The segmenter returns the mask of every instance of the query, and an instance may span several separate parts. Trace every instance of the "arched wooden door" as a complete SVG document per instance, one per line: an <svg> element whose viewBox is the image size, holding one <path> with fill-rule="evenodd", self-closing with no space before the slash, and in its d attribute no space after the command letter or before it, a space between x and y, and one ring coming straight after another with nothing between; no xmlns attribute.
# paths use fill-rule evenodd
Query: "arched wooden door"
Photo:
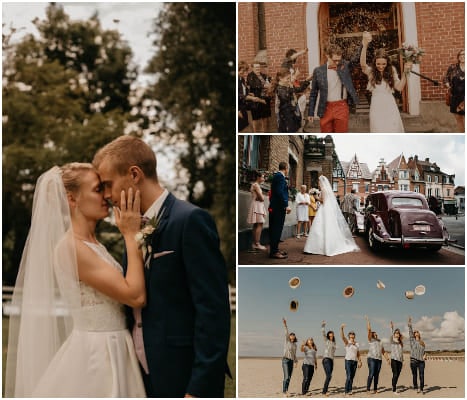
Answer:
<svg viewBox="0 0 467 400"><path fill-rule="evenodd" d="M320 40L320 57L322 63L326 61L326 46L331 43L339 45L344 51L344 58L348 60L354 59L359 66L359 49L361 44L362 32L367 31L372 33L373 39L368 49L367 63L370 64L376 49L383 48L392 56L392 62L400 74L401 69L400 58L397 52L397 48L401 47L402 39L400 3L345 3L320 3L318 15ZM369 94L366 89L367 85L367 78L358 66L353 72L353 79L354 85L361 99L369 98ZM401 110L407 111L406 89L403 94L396 93L396 100Z"/></svg>

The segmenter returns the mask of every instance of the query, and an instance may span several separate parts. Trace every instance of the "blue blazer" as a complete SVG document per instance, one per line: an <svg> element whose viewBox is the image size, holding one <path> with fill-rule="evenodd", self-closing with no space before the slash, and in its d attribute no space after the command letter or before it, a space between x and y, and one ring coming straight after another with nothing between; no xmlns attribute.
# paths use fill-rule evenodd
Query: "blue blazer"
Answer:
<svg viewBox="0 0 467 400"><path fill-rule="evenodd" d="M320 118L324 116L326 105L328 92L327 71L327 63L326 63L314 69L313 74L311 92L310 91L309 109L308 116L314 116L314 112L319 91L320 97L317 112L317 114ZM337 73L342 83L346 89L348 96L347 95L348 102L352 102L357 105L359 101L357 93L353 85L350 69L350 62L343 60L337 67Z"/></svg>
<svg viewBox="0 0 467 400"><path fill-rule="evenodd" d="M276 172L273 177L271 185L271 192L270 207L274 212L281 210L285 212L285 208L288 206L288 188L287 183L284 176L281 172Z"/></svg>
<svg viewBox="0 0 467 400"><path fill-rule="evenodd" d="M182 397L187 393L199 397L224 397L225 373L230 374L227 363L227 357L230 335L230 310L226 264L220 251L218 233L212 217L205 211L187 202L176 199L173 195L169 194L159 212L161 216L159 225L152 239L153 255L163 252L172 252L156 258L152 257L149 266L145 271L147 295L147 304L142 311L144 345L150 373L149 377L153 393L148 393L148 397Z"/></svg>

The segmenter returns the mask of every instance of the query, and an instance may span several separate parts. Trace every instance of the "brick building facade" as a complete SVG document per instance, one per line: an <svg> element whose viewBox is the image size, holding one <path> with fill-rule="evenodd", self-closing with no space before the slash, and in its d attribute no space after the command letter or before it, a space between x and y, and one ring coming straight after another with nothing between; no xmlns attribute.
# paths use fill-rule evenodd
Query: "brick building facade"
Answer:
<svg viewBox="0 0 467 400"><path fill-rule="evenodd" d="M441 82L449 65L455 62L457 52L465 47L465 37L464 2L338 3L300 3L296 2L254 3L239 2L238 7L238 61L252 62L259 59L268 63L268 73L273 76L279 68L287 50L293 48L298 50L308 48L308 53L299 58L296 65L304 78L325 60L324 49L329 41L344 40L343 47L353 51L361 39L361 30L372 30L375 43L382 47L398 48L404 42L417 45L425 50L425 55L420 65L415 65L413 70ZM402 109L412 115L426 114L433 117L432 107L436 107L446 113L448 108L443 103L445 88L441 85L436 87L430 82L412 74L402 97ZM354 26L350 23L346 25L339 21L339 12L346 13L345 18L357 21ZM338 33L331 31L337 29L343 24L344 28ZM356 87L365 85L356 83Z"/></svg>

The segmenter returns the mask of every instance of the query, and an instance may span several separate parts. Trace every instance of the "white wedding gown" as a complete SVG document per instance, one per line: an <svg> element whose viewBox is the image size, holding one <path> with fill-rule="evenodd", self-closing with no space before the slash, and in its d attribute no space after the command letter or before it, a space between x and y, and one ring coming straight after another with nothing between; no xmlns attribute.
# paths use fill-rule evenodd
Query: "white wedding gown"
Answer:
<svg viewBox="0 0 467 400"><path fill-rule="evenodd" d="M324 176L320 176L320 181L321 189L324 195L324 203L318 208L317 213L313 221L309 235L305 244L304 253L319 254L329 256L360 250L353 238L350 230L338 205L328 180Z"/></svg>
<svg viewBox="0 0 467 400"><path fill-rule="evenodd" d="M393 93L389 85L384 80L381 84L376 84L374 88L369 85L367 89L372 91L370 110L369 114L370 128L370 133L404 133L404 128L398 107L397 106ZM393 74L395 83L400 82L394 67Z"/></svg>
<svg viewBox="0 0 467 400"><path fill-rule="evenodd" d="M54 357L39 382L32 397L146 397L138 360L137 360L131 335L126 328L124 306L80 281L81 297L81 308L73 314L73 330ZM122 268L107 251L103 245L84 242L89 246L101 257L123 273Z"/></svg>

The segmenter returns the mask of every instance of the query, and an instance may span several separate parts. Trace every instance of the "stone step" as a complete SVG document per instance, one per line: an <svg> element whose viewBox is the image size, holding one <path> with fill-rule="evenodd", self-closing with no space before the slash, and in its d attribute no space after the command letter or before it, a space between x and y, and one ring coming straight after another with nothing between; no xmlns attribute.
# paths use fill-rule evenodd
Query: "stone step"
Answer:
<svg viewBox="0 0 467 400"><path fill-rule="evenodd" d="M401 113L402 119L406 133L416 133L433 132L433 128L420 116L412 116L405 113ZM349 124L349 133L364 133L369 132L369 117L368 112L360 111L357 109L356 113L350 115ZM319 121L317 119L312 125L308 124L304 127L303 133L320 133Z"/></svg>

